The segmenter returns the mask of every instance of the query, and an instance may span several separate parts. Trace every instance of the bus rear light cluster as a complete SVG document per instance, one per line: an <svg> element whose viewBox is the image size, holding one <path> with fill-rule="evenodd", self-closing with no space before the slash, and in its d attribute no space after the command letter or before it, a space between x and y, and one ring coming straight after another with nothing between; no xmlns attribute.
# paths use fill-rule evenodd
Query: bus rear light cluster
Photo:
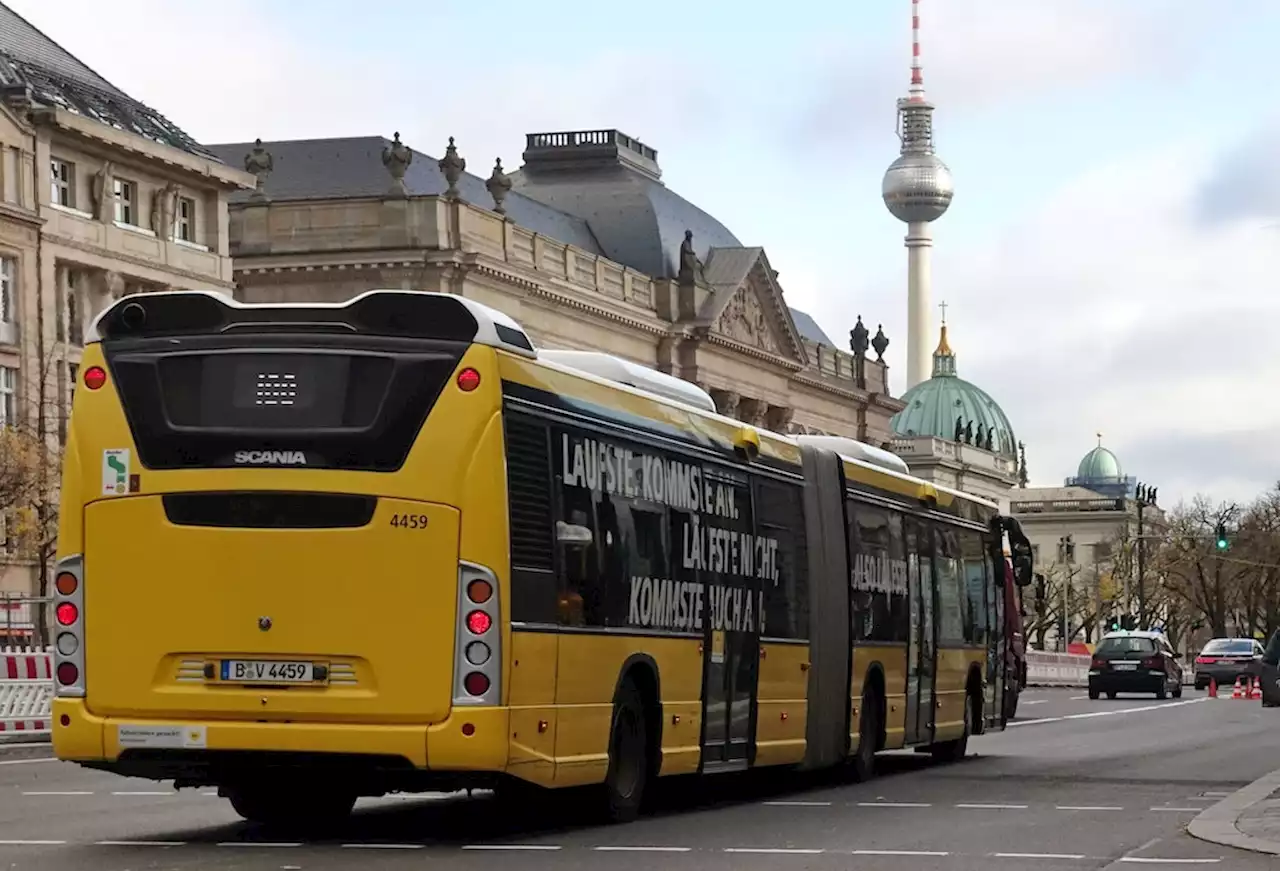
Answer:
<svg viewBox="0 0 1280 871"><path fill-rule="evenodd" d="M54 652L56 693L61 696L81 697L85 695L84 666L84 585L83 558L78 554L60 560L56 568L54 585L54 614L56 629Z"/></svg>
<svg viewBox="0 0 1280 871"><path fill-rule="evenodd" d="M456 636L454 705L490 705L499 703L499 684L501 661L498 655L501 639L496 576L485 567L469 563L459 563L459 593Z"/></svg>

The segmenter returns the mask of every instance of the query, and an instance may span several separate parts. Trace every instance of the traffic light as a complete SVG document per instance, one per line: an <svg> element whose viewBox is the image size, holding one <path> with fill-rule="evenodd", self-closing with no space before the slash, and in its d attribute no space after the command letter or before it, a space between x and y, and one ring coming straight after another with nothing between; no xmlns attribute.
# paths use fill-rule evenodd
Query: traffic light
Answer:
<svg viewBox="0 0 1280 871"><path fill-rule="evenodd" d="M1225 550L1229 547L1229 543L1225 523L1219 522L1216 527L1215 531L1216 541L1216 548L1219 550Z"/></svg>

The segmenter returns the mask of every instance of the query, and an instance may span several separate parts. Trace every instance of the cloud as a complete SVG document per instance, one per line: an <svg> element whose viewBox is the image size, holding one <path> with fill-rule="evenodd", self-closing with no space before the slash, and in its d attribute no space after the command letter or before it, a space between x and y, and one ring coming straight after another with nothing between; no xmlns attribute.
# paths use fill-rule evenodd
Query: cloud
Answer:
<svg viewBox="0 0 1280 871"><path fill-rule="evenodd" d="M1208 227L1249 219L1265 218L1276 222L1275 226L1280 232L1280 161L1277 157L1277 143L1280 139L1280 118L1257 128L1222 155L1197 192L1196 203L1197 216Z"/></svg>
<svg viewBox="0 0 1280 871"><path fill-rule="evenodd" d="M1280 301L1274 293L1275 276L1280 273L1280 248L1255 222L1206 230L1196 218L1196 194L1220 156L1195 143L1180 143L1161 152L1137 152L1065 181L1043 210L973 251L949 251L940 258L957 315L954 342L962 354L962 374L986 388L1006 409L1020 438L1028 443L1033 476L1040 485L1068 475L1101 430L1130 473L1153 480L1171 497L1179 487L1220 490L1223 497L1247 498L1246 490L1265 487L1273 472L1251 482L1247 473L1259 471L1266 452L1241 454L1239 466L1217 463L1217 457L1257 437L1272 445L1280 435L1280 405L1259 398L1280 379L1280 359L1274 355L1273 329L1280 320Z"/></svg>
<svg viewBox="0 0 1280 871"><path fill-rule="evenodd" d="M1188 37L1193 32L1181 16L1168 14L1167 3L1143 0L1116 3L1111 0L984 0L980 3L929 3L922 14L924 73L930 96L952 116L1013 104L1018 98L1034 98L1038 103L1139 77L1179 79L1186 74ZM822 53L825 58L796 105L793 122L809 142L842 147L882 134L883 124L892 123L893 100L904 95L908 82L908 20L903 16L901 42L879 43L868 51L851 53L828 46Z"/></svg>

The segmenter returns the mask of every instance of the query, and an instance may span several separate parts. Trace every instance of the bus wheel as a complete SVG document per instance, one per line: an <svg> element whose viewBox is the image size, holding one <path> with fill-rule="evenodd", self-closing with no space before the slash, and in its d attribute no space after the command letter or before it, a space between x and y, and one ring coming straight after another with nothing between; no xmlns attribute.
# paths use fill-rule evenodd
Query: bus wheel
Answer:
<svg viewBox="0 0 1280 871"><path fill-rule="evenodd" d="M338 787L314 785L289 787L258 782L234 785L223 790L235 811L248 821L269 827L296 830L323 831L343 822L350 814L356 801L355 793Z"/></svg>
<svg viewBox="0 0 1280 871"><path fill-rule="evenodd" d="M622 684L615 704L609 749L609 764L605 782L609 818L615 822L630 822L638 816L649 775L648 742L644 705L641 695L631 679L627 677Z"/></svg>
<svg viewBox="0 0 1280 871"><path fill-rule="evenodd" d="M852 765L854 777L859 781L866 781L874 777L876 752L879 741L880 729L879 717L880 711L879 696L872 687L864 690L860 707L859 722L859 743Z"/></svg>
<svg viewBox="0 0 1280 871"><path fill-rule="evenodd" d="M942 762L952 762L961 760L966 756L968 739L973 733L975 697L972 693L966 693L963 719L964 727L960 738L940 743L931 748L931 752L935 760Z"/></svg>

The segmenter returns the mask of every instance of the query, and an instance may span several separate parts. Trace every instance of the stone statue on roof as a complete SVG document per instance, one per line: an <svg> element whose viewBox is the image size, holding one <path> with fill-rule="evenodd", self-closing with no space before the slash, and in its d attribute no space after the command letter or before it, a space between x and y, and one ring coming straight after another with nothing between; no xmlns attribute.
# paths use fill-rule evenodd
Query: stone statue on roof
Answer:
<svg viewBox="0 0 1280 871"><path fill-rule="evenodd" d="M703 279L702 267L693 245L693 230L686 229L680 250L679 269L677 277L678 284L688 285L697 283Z"/></svg>
<svg viewBox="0 0 1280 871"><path fill-rule="evenodd" d="M413 160L413 152L401 142L399 132L395 132L393 141L390 146L384 147L382 154L382 163L392 177L391 194L399 196L408 196L408 190L404 180L405 175Z"/></svg>

